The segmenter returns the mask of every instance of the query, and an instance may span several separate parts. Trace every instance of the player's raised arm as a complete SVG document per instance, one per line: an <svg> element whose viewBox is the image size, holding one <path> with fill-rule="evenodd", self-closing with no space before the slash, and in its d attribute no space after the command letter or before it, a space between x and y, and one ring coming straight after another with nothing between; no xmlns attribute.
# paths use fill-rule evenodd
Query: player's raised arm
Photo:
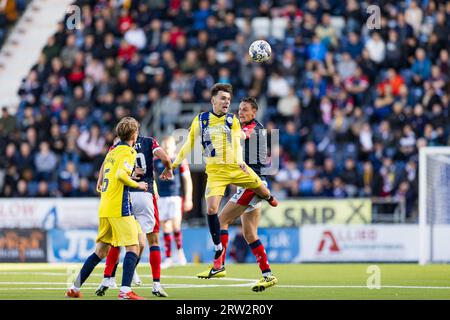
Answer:
<svg viewBox="0 0 450 320"><path fill-rule="evenodd" d="M161 173L160 177L162 180L166 180L174 178L173 177L172 164L171 160L169 156L162 148L158 148L154 153L155 156L159 158L165 167L164 171Z"/></svg>
<svg viewBox="0 0 450 320"><path fill-rule="evenodd" d="M172 169L176 169L186 157L192 150L194 147L195 140L199 135L200 134L199 127L199 123L198 116L196 116L192 122L190 129L188 138L186 142L185 142L177 156L172 165Z"/></svg>
<svg viewBox="0 0 450 320"><path fill-rule="evenodd" d="M185 212L192 210L193 206L192 197L193 189L193 185L188 162L185 158L180 166L180 170L183 182L184 192L184 208L183 208Z"/></svg>
<svg viewBox="0 0 450 320"><path fill-rule="evenodd" d="M103 179L104 162L105 161L103 161L100 169L97 181L96 188L97 192L99 192L100 193L102 189Z"/></svg>

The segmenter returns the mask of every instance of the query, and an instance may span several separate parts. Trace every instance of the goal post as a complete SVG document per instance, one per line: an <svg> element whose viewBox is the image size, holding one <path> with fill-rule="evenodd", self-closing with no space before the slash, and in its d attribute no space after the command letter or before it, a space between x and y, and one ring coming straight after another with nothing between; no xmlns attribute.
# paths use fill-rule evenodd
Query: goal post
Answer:
<svg viewBox="0 0 450 320"><path fill-rule="evenodd" d="M444 232L448 233L448 228L450 225L450 147L422 147L419 151L419 264L423 265L427 263L442 262L447 259L438 254L443 246L449 248L447 244L443 244L441 239Z"/></svg>

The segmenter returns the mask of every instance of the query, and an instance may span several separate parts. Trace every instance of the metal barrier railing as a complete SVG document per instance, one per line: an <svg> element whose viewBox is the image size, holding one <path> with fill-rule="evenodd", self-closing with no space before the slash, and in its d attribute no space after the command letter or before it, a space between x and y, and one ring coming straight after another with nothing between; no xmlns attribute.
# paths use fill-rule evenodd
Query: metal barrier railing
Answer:
<svg viewBox="0 0 450 320"><path fill-rule="evenodd" d="M371 197L372 203L372 223L406 223L406 201L404 197Z"/></svg>

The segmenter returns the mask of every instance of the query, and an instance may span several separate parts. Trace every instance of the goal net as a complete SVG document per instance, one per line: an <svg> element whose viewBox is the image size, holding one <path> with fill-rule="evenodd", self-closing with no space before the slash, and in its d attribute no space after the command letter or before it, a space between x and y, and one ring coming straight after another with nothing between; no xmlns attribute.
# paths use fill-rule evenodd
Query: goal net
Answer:
<svg viewBox="0 0 450 320"><path fill-rule="evenodd" d="M419 154L419 264L446 262L450 262L450 156L450 147L425 147L420 149Z"/></svg>

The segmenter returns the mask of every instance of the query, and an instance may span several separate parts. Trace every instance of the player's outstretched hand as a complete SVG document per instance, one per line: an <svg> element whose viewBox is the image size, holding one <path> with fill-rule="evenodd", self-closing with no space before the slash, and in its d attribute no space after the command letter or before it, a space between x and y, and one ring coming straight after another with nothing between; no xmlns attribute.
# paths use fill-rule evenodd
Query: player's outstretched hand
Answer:
<svg viewBox="0 0 450 320"><path fill-rule="evenodd" d="M132 175L131 178L136 181L140 180L141 178L145 173L144 169L140 168L137 168L137 166L134 170Z"/></svg>
<svg viewBox="0 0 450 320"><path fill-rule="evenodd" d="M240 165L239 163L239 167L240 167L242 171L248 175L249 173L249 171L247 169L247 165L245 163L241 163Z"/></svg>
<svg viewBox="0 0 450 320"><path fill-rule="evenodd" d="M173 179L173 171L170 169L165 168L163 172L161 173L160 178L160 179L164 181L171 180Z"/></svg>
<svg viewBox="0 0 450 320"><path fill-rule="evenodd" d="M147 191L148 189L148 184L145 182L141 182L137 183L139 184L138 188L141 190Z"/></svg>

